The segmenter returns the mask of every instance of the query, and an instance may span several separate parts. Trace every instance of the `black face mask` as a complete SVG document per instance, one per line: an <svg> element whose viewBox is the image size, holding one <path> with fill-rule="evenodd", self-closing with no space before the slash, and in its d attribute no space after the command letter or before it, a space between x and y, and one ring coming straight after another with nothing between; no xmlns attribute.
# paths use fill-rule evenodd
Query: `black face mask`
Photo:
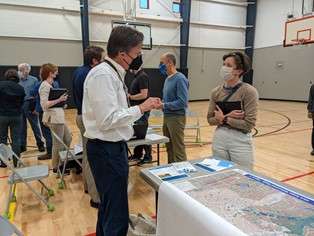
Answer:
<svg viewBox="0 0 314 236"><path fill-rule="evenodd" d="M129 69L133 70L137 70L135 71L139 70L143 63L142 56L143 55L140 55L134 59L133 60L131 64L129 65Z"/></svg>

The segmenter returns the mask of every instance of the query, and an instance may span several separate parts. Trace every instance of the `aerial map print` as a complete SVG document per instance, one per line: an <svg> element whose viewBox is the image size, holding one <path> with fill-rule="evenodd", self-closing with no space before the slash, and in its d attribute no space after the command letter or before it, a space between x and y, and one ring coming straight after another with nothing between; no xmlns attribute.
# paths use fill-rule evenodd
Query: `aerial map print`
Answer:
<svg viewBox="0 0 314 236"><path fill-rule="evenodd" d="M189 180L185 184L184 190L188 195L201 203L217 214L222 217L248 235L263 236L287 235L292 236L297 235L314 236L314 199L306 197L263 178L238 170L231 170Z"/></svg>

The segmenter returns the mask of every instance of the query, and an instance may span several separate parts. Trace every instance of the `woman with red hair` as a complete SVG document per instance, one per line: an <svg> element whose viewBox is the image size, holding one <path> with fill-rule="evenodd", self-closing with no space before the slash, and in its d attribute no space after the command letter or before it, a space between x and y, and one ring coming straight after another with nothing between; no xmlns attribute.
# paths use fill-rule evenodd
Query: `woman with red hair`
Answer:
<svg viewBox="0 0 314 236"><path fill-rule="evenodd" d="M39 90L40 102L44 112L43 115L43 123L49 127L67 146L70 146L72 140L71 133L66 123L64 111L64 107L53 107L57 104L64 102L68 99L68 95L66 94L61 95L58 99L53 100L49 100L49 94L53 84L54 80L58 73L58 68L56 65L49 63L42 65L40 70L40 74L42 81ZM53 172L57 172L58 165L59 161L59 153L63 148L53 135L52 140L52 160Z"/></svg>

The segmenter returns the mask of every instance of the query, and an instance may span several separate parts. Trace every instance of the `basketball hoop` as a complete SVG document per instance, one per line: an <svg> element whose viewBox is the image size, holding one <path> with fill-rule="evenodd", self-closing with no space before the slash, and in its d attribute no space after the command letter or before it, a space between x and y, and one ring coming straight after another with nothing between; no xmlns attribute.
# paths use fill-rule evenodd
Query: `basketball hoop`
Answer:
<svg viewBox="0 0 314 236"><path fill-rule="evenodd" d="M296 44L294 45L303 45L308 43L309 42L311 41L308 39L302 38L300 39L295 39L290 41L292 41Z"/></svg>
<svg viewBox="0 0 314 236"><path fill-rule="evenodd" d="M307 45L311 43L314 43L314 15L310 15L312 16L306 16L298 18L292 20L288 20L285 24L285 30L284 43L284 47L300 45Z"/></svg>

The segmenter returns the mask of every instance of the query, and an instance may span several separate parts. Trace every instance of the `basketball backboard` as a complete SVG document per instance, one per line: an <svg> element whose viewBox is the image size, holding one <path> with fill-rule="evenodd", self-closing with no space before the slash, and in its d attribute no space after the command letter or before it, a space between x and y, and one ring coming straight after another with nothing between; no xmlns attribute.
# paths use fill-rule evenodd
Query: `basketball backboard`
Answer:
<svg viewBox="0 0 314 236"><path fill-rule="evenodd" d="M314 43L314 16L310 15L312 16L307 16L300 18L288 20L285 24L285 34L284 45L285 47L290 46L305 44Z"/></svg>
<svg viewBox="0 0 314 236"><path fill-rule="evenodd" d="M151 30L151 26L150 24L130 21L112 21L112 28L113 28L120 25L120 26L122 25L132 27L143 33L144 35L143 49L151 50L152 48L152 43Z"/></svg>

